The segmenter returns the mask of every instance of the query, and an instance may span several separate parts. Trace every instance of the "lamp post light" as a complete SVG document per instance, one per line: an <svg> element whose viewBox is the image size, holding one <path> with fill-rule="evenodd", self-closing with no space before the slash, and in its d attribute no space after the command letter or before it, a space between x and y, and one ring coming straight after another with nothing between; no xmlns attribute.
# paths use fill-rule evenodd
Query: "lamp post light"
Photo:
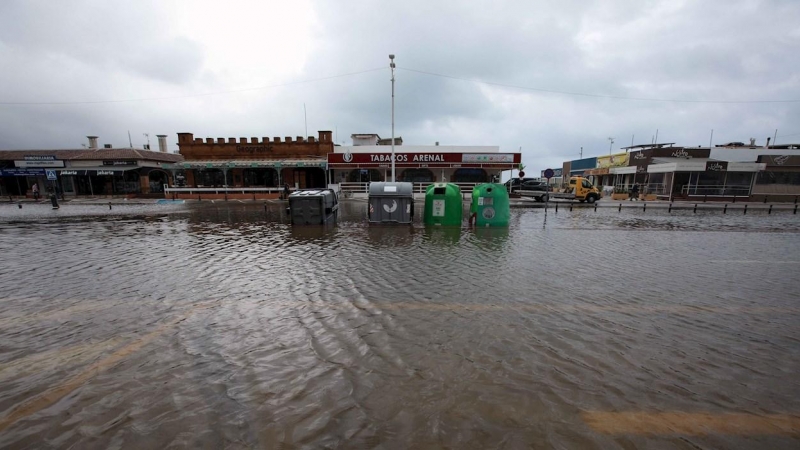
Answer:
<svg viewBox="0 0 800 450"><path fill-rule="evenodd" d="M610 141L609 154L610 156L612 153L612 149L614 141L614 139L613 137L609 137L608 140Z"/></svg>
<svg viewBox="0 0 800 450"><path fill-rule="evenodd" d="M392 88L391 97L392 95L391 104L391 181L395 183L395 152L394 148L395 144L394 131L394 101L395 97L394 90L395 77L394 73L395 65L394 60L395 54L389 54L390 61L391 75L391 90Z"/></svg>

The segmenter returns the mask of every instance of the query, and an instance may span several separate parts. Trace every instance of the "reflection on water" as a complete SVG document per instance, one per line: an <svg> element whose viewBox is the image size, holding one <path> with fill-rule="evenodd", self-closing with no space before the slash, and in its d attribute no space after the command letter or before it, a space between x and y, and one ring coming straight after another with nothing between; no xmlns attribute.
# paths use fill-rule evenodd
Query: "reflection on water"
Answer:
<svg viewBox="0 0 800 450"><path fill-rule="evenodd" d="M423 448L565 447L796 448L800 437L800 305L797 301L800 218L789 214L735 216L706 213L597 210L549 211L545 225L543 210L513 210L510 229L423 227L418 216L413 226L367 227L363 202L342 202L340 223L334 227L291 227L280 202L198 204L119 207L97 214L95 206L66 206L56 215L31 207L9 215L10 207L0 206L0 447L204 447L315 448L322 447Z"/></svg>

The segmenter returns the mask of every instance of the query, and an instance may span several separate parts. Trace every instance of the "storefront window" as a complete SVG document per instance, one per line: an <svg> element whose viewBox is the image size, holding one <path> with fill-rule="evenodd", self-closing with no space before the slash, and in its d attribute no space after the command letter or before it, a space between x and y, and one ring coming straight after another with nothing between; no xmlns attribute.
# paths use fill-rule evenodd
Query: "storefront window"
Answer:
<svg viewBox="0 0 800 450"><path fill-rule="evenodd" d="M278 180L277 173L274 169L262 168L243 169L243 182L245 187L272 187L277 186Z"/></svg>
<svg viewBox="0 0 800 450"><path fill-rule="evenodd" d="M223 173L220 169L203 169L195 171L196 178L195 182L198 187L204 186L205 187L222 187L225 183L225 177Z"/></svg>
<svg viewBox="0 0 800 450"><path fill-rule="evenodd" d="M758 173L756 184L761 185L777 184L784 185L793 185L797 186L800 185L800 172L785 172L763 171Z"/></svg>
<svg viewBox="0 0 800 450"><path fill-rule="evenodd" d="M488 181L488 177L486 172L484 169L474 168L462 168L456 170L453 175L452 180L454 182L480 183Z"/></svg>
<svg viewBox="0 0 800 450"><path fill-rule="evenodd" d="M428 169L421 168L417 169L407 169L402 172L400 179L400 181L421 183L430 182L434 182L434 174Z"/></svg>

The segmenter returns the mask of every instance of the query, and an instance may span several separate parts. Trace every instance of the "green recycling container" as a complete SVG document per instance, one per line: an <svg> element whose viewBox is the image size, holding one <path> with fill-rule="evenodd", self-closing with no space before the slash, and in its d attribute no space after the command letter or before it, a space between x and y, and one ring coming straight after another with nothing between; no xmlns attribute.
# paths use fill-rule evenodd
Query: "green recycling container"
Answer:
<svg viewBox="0 0 800 450"><path fill-rule="evenodd" d="M427 187L425 198L424 221L425 225L448 226L455 226L460 227L462 223L462 219L463 209L461 191L458 185L450 183L435 183Z"/></svg>
<svg viewBox="0 0 800 450"><path fill-rule="evenodd" d="M507 227L509 224L510 214L509 197L508 192L504 185L495 183L488 183L475 186L472 193L472 200L470 212L474 217L476 227Z"/></svg>

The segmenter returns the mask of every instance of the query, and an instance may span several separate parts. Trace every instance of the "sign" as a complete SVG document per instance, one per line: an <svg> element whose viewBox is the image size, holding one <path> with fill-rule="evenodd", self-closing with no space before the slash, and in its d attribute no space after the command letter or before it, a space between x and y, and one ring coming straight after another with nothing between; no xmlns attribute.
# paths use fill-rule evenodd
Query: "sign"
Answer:
<svg viewBox="0 0 800 450"><path fill-rule="evenodd" d="M137 165L137 161L131 161L109 160L104 160L102 163L103 166L135 166Z"/></svg>
<svg viewBox="0 0 800 450"><path fill-rule="evenodd" d="M79 171L75 170L62 170L60 172L62 176L77 176ZM84 172L85 174L85 170L80 172Z"/></svg>
<svg viewBox="0 0 800 450"><path fill-rule="evenodd" d="M553 169L552 169L549 168L544 171L544 177L548 179L549 181L549 179L554 177L555 173Z"/></svg>
<svg viewBox="0 0 800 450"><path fill-rule="evenodd" d="M497 154L462 154L462 162L471 163L514 163L514 154L495 153Z"/></svg>
<svg viewBox="0 0 800 450"><path fill-rule="evenodd" d="M49 161L56 160L56 157L53 155L25 155L24 154L23 159L27 161Z"/></svg>
<svg viewBox="0 0 800 450"><path fill-rule="evenodd" d="M52 181L53 181L57 180L56 171L54 170L45 170L46 174L47 180Z"/></svg>
<svg viewBox="0 0 800 450"><path fill-rule="evenodd" d="M521 157L520 153L475 154L453 153L410 153L396 152L394 160L396 165L403 167L418 167L422 164L426 164L430 167L450 167L454 164L470 164L474 166L497 165L508 166L519 163ZM327 158L328 165L344 165L377 167L383 165L392 164L392 153L328 153Z"/></svg>
<svg viewBox="0 0 800 450"><path fill-rule="evenodd" d="M445 213L445 199L433 199L432 217L444 217Z"/></svg>
<svg viewBox="0 0 800 450"><path fill-rule="evenodd" d="M728 162L724 161L708 161L706 164L705 172L723 172L727 171L728 166Z"/></svg>
<svg viewBox="0 0 800 450"><path fill-rule="evenodd" d="M558 168L554 169L546 169L548 170L552 170L553 174L551 178L554 177L561 177L563 172L563 168ZM547 170L542 170L540 174L541 178L547 178L545 175L546 171Z"/></svg>
<svg viewBox="0 0 800 450"><path fill-rule="evenodd" d="M596 168L604 168L619 167L628 166L629 157L628 153L619 153L614 155L602 156L598 156L597 161Z"/></svg>
<svg viewBox="0 0 800 450"><path fill-rule="evenodd" d="M0 169L0 176L40 176L44 175L44 169L31 169L19 168L13 169Z"/></svg>
<svg viewBox="0 0 800 450"><path fill-rule="evenodd" d="M64 167L64 161L60 160L16 160L14 162L15 166L20 168L35 167Z"/></svg>
<svg viewBox="0 0 800 450"><path fill-rule="evenodd" d="M260 144L256 145L236 145L236 153L253 154L257 154L270 153L273 149L273 145L269 144Z"/></svg>
<svg viewBox="0 0 800 450"><path fill-rule="evenodd" d="M782 167L800 166L800 155L759 155L757 161L760 163L765 163L769 166L784 166Z"/></svg>
<svg viewBox="0 0 800 450"><path fill-rule="evenodd" d="M524 171L520 171L518 175L520 177L518 178L523 178L525 176L525 172Z"/></svg>

